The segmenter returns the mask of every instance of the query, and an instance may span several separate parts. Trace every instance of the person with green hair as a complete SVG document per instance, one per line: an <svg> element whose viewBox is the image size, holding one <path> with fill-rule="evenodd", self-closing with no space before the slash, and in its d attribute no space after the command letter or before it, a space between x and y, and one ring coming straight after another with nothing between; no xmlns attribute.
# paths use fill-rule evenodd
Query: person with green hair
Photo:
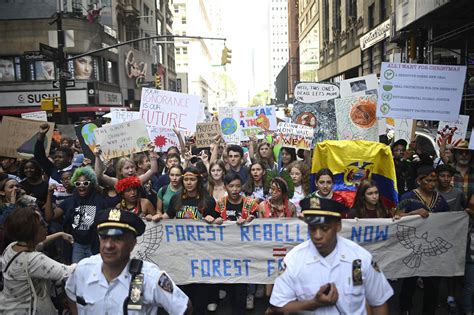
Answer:
<svg viewBox="0 0 474 315"><path fill-rule="evenodd" d="M51 213L45 213L45 217L50 220L63 218L63 229L74 236L74 242L72 250L72 262L75 263L98 252L97 247L98 242L97 235L95 228L95 218L98 213L110 207L98 189L98 182L97 177L94 171L91 167L80 167L75 170L71 179L71 183L74 187L74 191L72 196L66 199L57 207L53 209Z"/></svg>

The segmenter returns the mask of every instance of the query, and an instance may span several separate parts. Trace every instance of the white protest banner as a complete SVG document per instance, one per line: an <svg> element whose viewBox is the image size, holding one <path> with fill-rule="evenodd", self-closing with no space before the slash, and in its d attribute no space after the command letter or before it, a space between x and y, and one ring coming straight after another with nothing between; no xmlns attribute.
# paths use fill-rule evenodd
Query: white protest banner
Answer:
<svg viewBox="0 0 474 315"><path fill-rule="evenodd" d="M463 90L466 71L466 66L446 65L415 64L399 63L390 63L382 62L380 81L378 96L377 116L381 117L402 118L413 119L454 121L458 118Z"/></svg>
<svg viewBox="0 0 474 315"><path fill-rule="evenodd" d="M474 126L471 132L471 136L468 148L470 150L474 150Z"/></svg>
<svg viewBox="0 0 474 315"><path fill-rule="evenodd" d="M300 82L295 86L294 95L296 100L302 103L313 103L321 101L326 100L334 99L339 97L339 86L329 83L304 82Z"/></svg>
<svg viewBox="0 0 474 315"><path fill-rule="evenodd" d="M196 129L195 139L197 148L203 148L210 147L211 143L215 143L215 139L221 132L221 128L219 122L214 121L209 123L198 123Z"/></svg>
<svg viewBox="0 0 474 315"><path fill-rule="evenodd" d="M22 113L21 115L21 118L26 119L42 121L47 121L47 115L46 111L37 111L35 112Z"/></svg>
<svg viewBox="0 0 474 315"><path fill-rule="evenodd" d="M439 145L441 142L443 137L444 137L447 145L456 146L460 142L466 138L469 120L469 115L459 115L458 119L450 122L446 121L440 121L438 126L438 130L436 140L436 144L439 149Z"/></svg>
<svg viewBox="0 0 474 315"><path fill-rule="evenodd" d="M221 128L222 137L226 143L233 144L240 144L240 127L236 119L233 118L234 110L232 107L219 107L218 111L218 115L219 121Z"/></svg>
<svg viewBox="0 0 474 315"><path fill-rule="evenodd" d="M378 141L378 124L376 116L376 95L367 95L369 96L351 97L343 98L335 100L336 116L338 140L361 140Z"/></svg>
<svg viewBox="0 0 474 315"><path fill-rule="evenodd" d="M199 283L272 283L279 272L283 258L294 246L308 239L307 225L303 221L296 219L257 219L249 224L239 226L234 222L227 222L219 226L191 220L164 220L158 223L148 222L145 234L137 239L137 244L132 255L157 264L161 269L166 270L178 284ZM348 238L369 250L380 267L388 278L400 278L418 276L436 276L447 277L463 275L464 271L468 215L463 212L451 212L447 213L435 213L424 219L418 216L409 216L397 221L390 219L374 219L342 220L341 236Z"/></svg>
<svg viewBox="0 0 474 315"><path fill-rule="evenodd" d="M147 127L153 126L171 129L175 128L181 131L186 131L195 132L197 121L202 107L197 96L193 95L168 91L149 88L142 88L140 111L140 117L144 119Z"/></svg>
<svg viewBox="0 0 474 315"><path fill-rule="evenodd" d="M102 159L109 160L113 158L126 156L128 155L146 150L148 142L150 142L145 124L142 119L111 125L104 125L103 127L94 129L96 143L101 146L102 154Z"/></svg>
<svg viewBox="0 0 474 315"><path fill-rule="evenodd" d="M302 125L290 123L280 122L277 128L277 136L275 139L275 144L279 144L283 147L288 147L298 149L311 150L314 136L314 129L310 127Z"/></svg>
<svg viewBox="0 0 474 315"><path fill-rule="evenodd" d="M372 95L377 94L378 86L378 80L376 74L370 74L370 75L348 79L340 82L340 97L343 98L355 96L359 96Z"/></svg>
<svg viewBox="0 0 474 315"><path fill-rule="evenodd" d="M237 120L240 127L241 133L241 137L247 137L258 134L264 131L277 130L277 122L276 111L275 106L263 106L261 107L237 108L234 109L234 119Z"/></svg>
<svg viewBox="0 0 474 315"><path fill-rule="evenodd" d="M120 111L114 110L116 111L111 111L109 115L110 115L111 119L111 124L117 124L129 121L140 119L140 114L139 112L131 111Z"/></svg>
<svg viewBox="0 0 474 315"><path fill-rule="evenodd" d="M16 158L30 158L34 156L34 148L36 144L40 126L45 123L44 121L30 120L7 116L3 116L0 126L0 156ZM48 122L47 123L50 127L48 132L47 132L44 144L46 155L49 154L54 128L54 123Z"/></svg>

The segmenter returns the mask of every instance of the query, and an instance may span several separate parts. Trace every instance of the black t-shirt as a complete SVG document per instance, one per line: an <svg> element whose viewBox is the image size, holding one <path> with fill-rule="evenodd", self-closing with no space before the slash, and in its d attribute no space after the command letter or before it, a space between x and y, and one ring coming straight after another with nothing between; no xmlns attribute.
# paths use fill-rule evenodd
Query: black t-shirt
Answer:
<svg viewBox="0 0 474 315"><path fill-rule="evenodd" d="M219 213L215 209L216 205L215 200L208 195L206 198L206 206L203 210L198 208L199 202L200 200L196 198L187 198L182 200L182 204L179 210L176 212L176 204L181 196L181 194L175 194L171 199L168 208L166 212L170 218L183 219L189 219L200 220L204 218L205 216L210 215L215 218L219 217Z"/></svg>
<svg viewBox="0 0 474 315"><path fill-rule="evenodd" d="M227 200L226 206L226 210L227 220L230 221L237 221L242 216L243 200L238 204L234 204Z"/></svg>
<svg viewBox="0 0 474 315"><path fill-rule="evenodd" d="M30 184L29 182L25 180L25 181L21 182L21 186L25 189L26 194L30 195L36 198L37 198L37 203L40 208L42 208L46 201L48 192L48 182L43 181L39 184L35 185Z"/></svg>

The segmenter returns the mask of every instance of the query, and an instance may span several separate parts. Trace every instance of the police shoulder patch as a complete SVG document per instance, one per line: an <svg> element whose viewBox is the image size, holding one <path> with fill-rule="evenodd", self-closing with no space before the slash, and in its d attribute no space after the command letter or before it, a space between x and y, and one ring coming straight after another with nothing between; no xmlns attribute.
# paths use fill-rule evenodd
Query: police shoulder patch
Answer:
<svg viewBox="0 0 474 315"><path fill-rule="evenodd" d="M280 266L281 266L279 272L279 276L283 274L286 270L287 266L286 266L285 262L282 262Z"/></svg>
<svg viewBox="0 0 474 315"><path fill-rule="evenodd" d="M375 271L380 272L380 269L378 265L375 261L372 260L371 263L372 266Z"/></svg>
<svg viewBox="0 0 474 315"><path fill-rule="evenodd" d="M163 272L158 281L158 285L165 291L171 293L173 293L173 283L166 273Z"/></svg>

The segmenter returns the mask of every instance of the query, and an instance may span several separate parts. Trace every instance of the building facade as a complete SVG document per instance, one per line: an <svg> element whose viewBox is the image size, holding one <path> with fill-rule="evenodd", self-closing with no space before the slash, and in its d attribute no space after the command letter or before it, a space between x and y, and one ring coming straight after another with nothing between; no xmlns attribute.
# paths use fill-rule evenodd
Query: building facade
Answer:
<svg viewBox="0 0 474 315"><path fill-rule="evenodd" d="M277 77L281 70L286 66L289 56L288 47L288 1L278 0L271 0L269 13L270 17L269 40L269 74L270 76L269 81L273 88L269 92L271 98L275 98L275 91L274 84Z"/></svg>

